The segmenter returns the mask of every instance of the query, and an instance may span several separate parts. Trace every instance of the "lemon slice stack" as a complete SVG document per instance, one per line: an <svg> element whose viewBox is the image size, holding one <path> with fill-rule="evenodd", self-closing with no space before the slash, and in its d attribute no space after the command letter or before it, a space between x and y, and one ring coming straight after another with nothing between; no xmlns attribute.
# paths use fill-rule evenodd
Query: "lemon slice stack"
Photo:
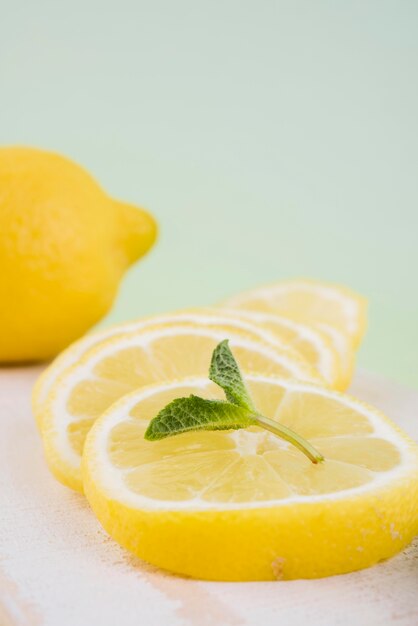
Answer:
<svg viewBox="0 0 418 626"><path fill-rule="evenodd" d="M366 567L403 549L418 530L418 455L416 445L378 411L341 393L350 383L355 353L365 329L365 300L342 288L309 281L292 281L234 296L216 308L195 309L134 321L86 336L63 352L38 380L33 393L34 411L50 469L62 483L85 494L100 522L115 540L145 560L178 573L213 580L261 580L327 576ZM212 350L223 339L228 339L259 411L308 438L326 459L316 466L285 441L257 427L231 431L198 431L151 443L143 438L148 423L170 400L193 393L208 398L222 398L221 390L207 379Z"/></svg>

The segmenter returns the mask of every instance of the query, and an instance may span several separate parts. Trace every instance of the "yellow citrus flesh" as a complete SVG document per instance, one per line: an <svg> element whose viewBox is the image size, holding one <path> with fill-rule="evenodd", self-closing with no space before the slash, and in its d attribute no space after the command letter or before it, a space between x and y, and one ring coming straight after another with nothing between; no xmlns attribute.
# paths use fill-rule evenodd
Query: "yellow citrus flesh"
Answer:
<svg viewBox="0 0 418 626"><path fill-rule="evenodd" d="M147 252L156 239L156 222L145 210L112 200L91 176L78 165L57 154L31 148L15 147L0 148L0 302L7 303L0 307L0 361L14 362L47 359L55 355L84 333L108 311L115 297L120 280L128 266Z"/></svg>
<svg viewBox="0 0 418 626"><path fill-rule="evenodd" d="M87 335L73 344L57 357L51 365L42 373L34 387L32 402L36 421L40 427L44 410L44 405L49 393L55 382L67 368L75 364L87 351L109 339L130 333L145 332L148 328L165 327L184 324L199 327L221 328L226 331L243 333L256 340L260 340L277 348L296 359L303 358L315 368L320 376L331 386L338 387L337 380L338 363L335 350L318 336L311 339L312 348L309 352L309 341L294 341L295 333L281 332L277 324L268 323L260 324L255 320L250 319L239 311L229 315L218 309L195 309L187 311L181 311L153 317L144 318L110 327L98 332Z"/></svg>
<svg viewBox="0 0 418 626"><path fill-rule="evenodd" d="M229 308L237 308L274 313L312 324L316 322L324 323L335 327L350 337L354 346L358 346L363 336L366 326L366 302L363 297L343 287L310 280L294 280L276 283L238 294L229 298L222 302L221 306Z"/></svg>
<svg viewBox="0 0 418 626"><path fill-rule="evenodd" d="M156 385L129 394L110 407L96 422L87 438L83 456L83 476L85 493L100 522L115 540L139 557L155 565L181 574L203 579L236 581L311 578L343 573L367 567L398 552L411 541L418 529L418 447L393 424L376 410L350 397L311 384L248 374L246 380L256 405L266 415L294 429L314 444L326 457L322 464L314 465L300 452L276 436L255 427L236 431L203 431L184 434L154 442L144 440L144 432L151 418L172 399L193 394L211 398L222 397L222 391L205 378L194 378Z"/></svg>
<svg viewBox="0 0 418 626"><path fill-rule="evenodd" d="M85 353L78 361L58 378L51 387L44 405L41 429L47 460L51 470L60 481L77 490L82 491L80 468L81 455L86 434L96 419L116 400L127 393L150 383L196 375L207 376L212 353L216 345L225 338L229 339L231 348L243 371L251 371L313 381L321 381L320 377L312 367L290 348L262 342L259 335L238 334L227 327L200 326L183 324L157 327L108 339Z"/></svg>

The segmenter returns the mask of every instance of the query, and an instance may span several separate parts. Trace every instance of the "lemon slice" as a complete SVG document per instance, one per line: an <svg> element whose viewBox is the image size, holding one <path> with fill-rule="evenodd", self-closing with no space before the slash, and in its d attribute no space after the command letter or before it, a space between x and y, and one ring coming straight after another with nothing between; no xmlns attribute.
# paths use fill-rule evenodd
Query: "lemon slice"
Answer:
<svg viewBox="0 0 418 626"><path fill-rule="evenodd" d="M339 329L326 323L317 322L312 326L323 335L327 337L338 354L339 370L339 374L338 385L335 387L340 390L344 390L348 388L352 381L355 365L355 352L351 338Z"/></svg>
<svg viewBox="0 0 418 626"><path fill-rule="evenodd" d="M343 287L310 280L294 280L281 282L238 294L227 299L220 305L229 308L240 308L275 313L308 323L321 322L337 328L352 338L354 346L358 346L363 336L366 326L366 302L363 297Z"/></svg>
<svg viewBox="0 0 418 626"><path fill-rule="evenodd" d="M128 395L118 401L97 421L87 437L83 458L83 474L85 493L100 522L115 540L141 558L155 565L184 575L211 580L255 580L312 578L352 571L369 566L396 553L411 541L417 529L418 501L418 448L397 427L376 410L354 399L315 385L251 374L246 379L256 405L262 413L287 425L309 440L326 456L324 463L315 466L300 452L269 432L253 427L245 430L190 432L152 443L143 439L148 422L172 399L193 394L211 398L222 398L222 391L206 379L193 378L148 387Z"/></svg>
<svg viewBox="0 0 418 626"><path fill-rule="evenodd" d="M182 324L215 328L220 327L226 331L238 332L272 345L284 352L295 359L305 358L317 369L320 376L333 387L337 385L336 365L334 360L335 354L331 354L331 350L326 351L325 345L322 346L322 361L320 356L311 353L302 346L288 346L288 335L278 332L277 325L260 324L245 318L245 313L239 312L226 315L218 309L196 309L176 312L169 314L145 318L113 326L92 334L87 335L73 344L57 357L51 365L44 371L35 384L32 401L34 413L39 427L41 425L45 402L51 389L58 378L66 369L74 364L90 349L113 337L117 337L129 333L137 333L142 332L150 328L163 327ZM270 334L269 330L275 331Z"/></svg>
<svg viewBox="0 0 418 626"><path fill-rule="evenodd" d="M216 345L225 338L229 338L231 347L243 371L252 371L314 381L321 380L314 369L293 351L285 346L274 345L274 338L267 344L258 339L261 331L257 331L257 340L248 335L233 333L230 328L183 324L157 327L109 339L92 348L58 378L50 388L43 409L41 429L47 460L51 470L60 481L77 490L82 490L80 470L81 455L86 434L97 417L122 395L150 383L193 375L207 375L212 353Z"/></svg>
<svg viewBox="0 0 418 626"><path fill-rule="evenodd" d="M318 326L312 326L279 315L241 309L228 309L220 308L219 312L224 316L246 320L266 330L295 349L306 358L306 360L314 366L331 388L345 390L351 381L352 368L350 371L348 363L354 361L354 351L350 343L344 341L344 348L339 340L342 333L332 327L323 329Z"/></svg>

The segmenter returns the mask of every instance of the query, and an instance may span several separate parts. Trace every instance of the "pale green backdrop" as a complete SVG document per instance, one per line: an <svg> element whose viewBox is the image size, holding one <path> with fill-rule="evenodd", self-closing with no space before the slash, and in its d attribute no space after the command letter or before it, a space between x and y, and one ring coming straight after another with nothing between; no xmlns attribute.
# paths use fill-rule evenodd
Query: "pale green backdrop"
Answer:
<svg viewBox="0 0 418 626"><path fill-rule="evenodd" d="M418 2L411 0L290 1L114 0L58 2L2 0L0 26L0 139L3 144L19 143L46 147L69 155L89 168L108 191L126 200L143 204L156 214L161 226L161 238L153 253L127 276L109 321L185 306L210 303L242 288L287 277L303 275L346 283L370 298L370 328L360 356L361 365L418 387L418 128Z"/></svg>

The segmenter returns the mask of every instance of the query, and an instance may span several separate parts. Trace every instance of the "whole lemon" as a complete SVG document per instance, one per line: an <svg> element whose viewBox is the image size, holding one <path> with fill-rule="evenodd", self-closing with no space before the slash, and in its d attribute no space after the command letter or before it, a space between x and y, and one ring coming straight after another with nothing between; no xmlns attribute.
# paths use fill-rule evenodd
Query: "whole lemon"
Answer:
<svg viewBox="0 0 418 626"><path fill-rule="evenodd" d="M68 159L53 153L25 147L0 148L0 362L14 362L46 359L55 355L97 322L109 309L115 297L120 279L127 268L150 249L155 240L157 228L154 220L145 210L111 199L87 172Z"/></svg>

